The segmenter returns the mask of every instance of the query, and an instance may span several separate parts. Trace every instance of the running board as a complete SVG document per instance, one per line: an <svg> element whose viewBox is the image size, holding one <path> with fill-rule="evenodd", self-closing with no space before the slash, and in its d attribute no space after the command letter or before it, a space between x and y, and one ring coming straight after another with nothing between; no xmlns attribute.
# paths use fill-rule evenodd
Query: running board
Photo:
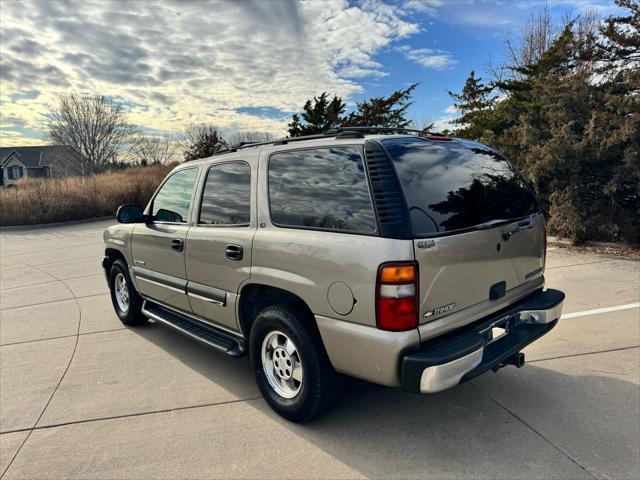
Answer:
<svg viewBox="0 0 640 480"><path fill-rule="evenodd" d="M231 356L242 356L246 351L246 342L242 339L214 326L198 320L190 316L159 304L145 299L142 309L142 314L154 320L165 324L203 343Z"/></svg>

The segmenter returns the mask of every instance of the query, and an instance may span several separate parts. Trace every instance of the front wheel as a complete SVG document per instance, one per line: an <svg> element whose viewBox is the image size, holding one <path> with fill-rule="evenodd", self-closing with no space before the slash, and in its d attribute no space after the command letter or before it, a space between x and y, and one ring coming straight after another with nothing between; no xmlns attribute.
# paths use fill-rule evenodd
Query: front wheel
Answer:
<svg viewBox="0 0 640 480"><path fill-rule="evenodd" d="M145 322L146 318L141 314L142 304L143 300L135 289L132 282L125 262L120 259L116 259L113 263L110 270L109 283L112 303L117 315L122 322L127 325L138 325Z"/></svg>
<svg viewBox="0 0 640 480"><path fill-rule="evenodd" d="M263 309L257 316L250 333L250 352L258 386L270 406L280 415L292 421L301 422L308 421L320 415L329 407L337 392L337 375L331 365L318 334L300 309L287 305L275 305Z"/></svg>

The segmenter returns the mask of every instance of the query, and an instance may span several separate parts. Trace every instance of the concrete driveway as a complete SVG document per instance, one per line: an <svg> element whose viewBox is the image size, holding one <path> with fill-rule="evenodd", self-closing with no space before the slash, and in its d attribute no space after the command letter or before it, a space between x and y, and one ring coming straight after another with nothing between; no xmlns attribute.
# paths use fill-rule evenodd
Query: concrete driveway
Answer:
<svg viewBox="0 0 640 480"><path fill-rule="evenodd" d="M488 373L465 385L437 395L422 396L351 380L335 408L319 421L303 426L289 423L271 412L256 388L248 360L224 357L156 323L133 329L123 328L113 312L99 261L102 254L101 233L107 221L79 225L1 233L0 408L0 473L6 478L357 478L639 478L640 468L640 262L574 253L563 249L550 249L547 265L547 285L566 291L565 313L569 314L550 334L526 350L528 363L523 369L505 368L497 374Z"/></svg>

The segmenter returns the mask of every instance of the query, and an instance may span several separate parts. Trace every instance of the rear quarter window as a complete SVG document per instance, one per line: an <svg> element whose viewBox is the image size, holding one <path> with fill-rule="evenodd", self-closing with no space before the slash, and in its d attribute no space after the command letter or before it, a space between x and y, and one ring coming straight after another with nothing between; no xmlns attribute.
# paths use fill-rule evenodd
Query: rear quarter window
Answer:
<svg viewBox="0 0 640 480"><path fill-rule="evenodd" d="M414 236L427 236L468 229L488 221L517 219L535 213L539 210L535 199L528 186L510 163L498 153L480 144L459 141L436 143L416 137L408 138L381 139L382 144L392 159L407 201Z"/></svg>
<svg viewBox="0 0 640 480"><path fill-rule="evenodd" d="M288 151L272 154L269 160L268 173L270 210L273 223L280 226L341 231L353 233L370 233L376 231L376 224L363 162L360 151L349 147L329 147L323 148Z"/></svg>

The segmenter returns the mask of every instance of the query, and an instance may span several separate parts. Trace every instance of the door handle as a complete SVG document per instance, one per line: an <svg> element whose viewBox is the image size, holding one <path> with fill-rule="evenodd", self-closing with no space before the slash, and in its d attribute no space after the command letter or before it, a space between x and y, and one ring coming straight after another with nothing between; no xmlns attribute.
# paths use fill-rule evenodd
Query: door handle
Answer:
<svg viewBox="0 0 640 480"><path fill-rule="evenodd" d="M233 244L231 244L226 246L226 256L228 259L237 261L242 260L243 256L243 250L242 246Z"/></svg>
<svg viewBox="0 0 640 480"><path fill-rule="evenodd" d="M184 241L180 239L173 239L171 242L171 249L175 251L179 252L183 251L184 245Z"/></svg>

